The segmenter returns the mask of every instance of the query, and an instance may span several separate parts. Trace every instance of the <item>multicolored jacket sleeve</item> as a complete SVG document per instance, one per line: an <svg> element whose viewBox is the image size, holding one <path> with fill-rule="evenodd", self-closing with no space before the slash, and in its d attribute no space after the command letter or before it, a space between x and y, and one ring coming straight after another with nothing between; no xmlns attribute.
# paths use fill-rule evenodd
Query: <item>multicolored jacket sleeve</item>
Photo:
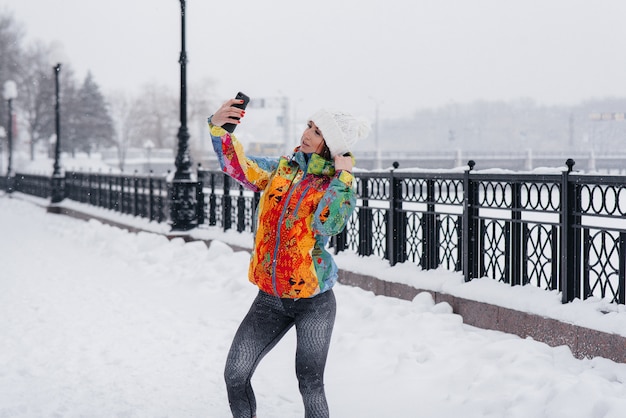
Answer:
<svg viewBox="0 0 626 418"><path fill-rule="evenodd" d="M355 192L352 186L354 178L350 172L346 171L338 171L335 175L320 202L313 218L313 229L315 233L325 236L332 236L338 234L343 230L355 208L356 201Z"/></svg>
<svg viewBox="0 0 626 418"><path fill-rule="evenodd" d="M255 192L259 192L265 189L269 181L270 175L278 166L278 158L252 157L246 156L242 145L235 136L221 127L213 125L209 117L209 126L212 143L222 170L231 177L238 181L245 187Z"/></svg>

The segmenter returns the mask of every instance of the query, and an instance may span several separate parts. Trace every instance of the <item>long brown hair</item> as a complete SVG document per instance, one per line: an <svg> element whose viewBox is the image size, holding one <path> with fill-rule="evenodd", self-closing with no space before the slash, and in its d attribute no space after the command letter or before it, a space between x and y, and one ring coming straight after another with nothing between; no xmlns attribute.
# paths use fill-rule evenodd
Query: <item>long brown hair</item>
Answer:
<svg viewBox="0 0 626 418"><path fill-rule="evenodd" d="M332 160L331 152L327 145L326 144L325 140L323 143L323 148L319 154L320 156L326 160Z"/></svg>

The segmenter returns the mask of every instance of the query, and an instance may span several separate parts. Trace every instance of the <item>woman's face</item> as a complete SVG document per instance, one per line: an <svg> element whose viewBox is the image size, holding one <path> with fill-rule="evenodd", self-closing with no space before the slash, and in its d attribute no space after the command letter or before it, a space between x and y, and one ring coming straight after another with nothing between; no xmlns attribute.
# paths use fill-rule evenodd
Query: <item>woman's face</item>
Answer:
<svg viewBox="0 0 626 418"><path fill-rule="evenodd" d="M323 149L325 144L323 136L319 128L315 124L313 121L309 121L305 130L302 135L301 140L300 151L304 153L321 153Z"/></svg>

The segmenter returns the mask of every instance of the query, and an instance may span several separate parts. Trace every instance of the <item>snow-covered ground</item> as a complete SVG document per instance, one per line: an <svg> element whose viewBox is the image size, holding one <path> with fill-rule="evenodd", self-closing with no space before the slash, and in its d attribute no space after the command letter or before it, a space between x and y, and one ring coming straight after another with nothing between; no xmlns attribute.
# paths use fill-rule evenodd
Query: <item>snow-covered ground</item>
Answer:
<svg viewBox="0 0 626 418"><path fill-rule="evenodd" d="M0 193L0 417L230 417L222 376L223 364L233 334L257 291L247 280L248 252L235 252L221 241L213 241L209 249L201 242L187 243L152 233L134 234L93 221L85 222L64 216L49 214L43 208L18 198L10 198ZM332 417L508 417L619 418L626 412L626 365L600 358L576 360L567 347L551 348L545 344L507 334L470 327L444 303L435 305L429 294L421 293L411 302L379 296L351 287L337 285L338 315L327 369L326 382ZM386 279L399 281L420 280L420 284L479 299L496 298L513 308L544 311L568 321L587 321L586 326L624 331L624 312L615 308L612 314L602 315L606 302L590 301L560 306L557 294L530 288L513 289L484 280L464 285L458 274L443 271L421 272L407 265L391 268L374 259L356 260L349 254L338 257L341 268L362 269ZM293 331L262 361L253 381L257 393L259 418L286 418L303 416L294 370L294 338Z"/></svg>

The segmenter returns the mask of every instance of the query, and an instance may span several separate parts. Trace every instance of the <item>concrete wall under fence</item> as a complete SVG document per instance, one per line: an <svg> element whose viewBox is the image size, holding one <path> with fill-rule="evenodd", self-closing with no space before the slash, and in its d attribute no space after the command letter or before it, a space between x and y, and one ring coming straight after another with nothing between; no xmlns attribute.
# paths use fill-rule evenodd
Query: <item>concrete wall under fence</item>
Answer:
<svg viewBox="0 0 626 418"><path fill-rule="evenodd" d="M626 337L615 334L611 334L575 325L562 322L558 320L490 304L458 297L443 293L420 289L405 284L389 282L372 277L341 270L338 282L348 285L359 287L377 294L408 300L412 300L418 293L427 292L431 294L436 303L445 302L450 304L454 312L462 317L465 324L485 329L495 330L517 335L523 338L530 337L554 347L564 345L569 346L574 356L580 358L600 356L617 362L626 363Z"/></svg>

